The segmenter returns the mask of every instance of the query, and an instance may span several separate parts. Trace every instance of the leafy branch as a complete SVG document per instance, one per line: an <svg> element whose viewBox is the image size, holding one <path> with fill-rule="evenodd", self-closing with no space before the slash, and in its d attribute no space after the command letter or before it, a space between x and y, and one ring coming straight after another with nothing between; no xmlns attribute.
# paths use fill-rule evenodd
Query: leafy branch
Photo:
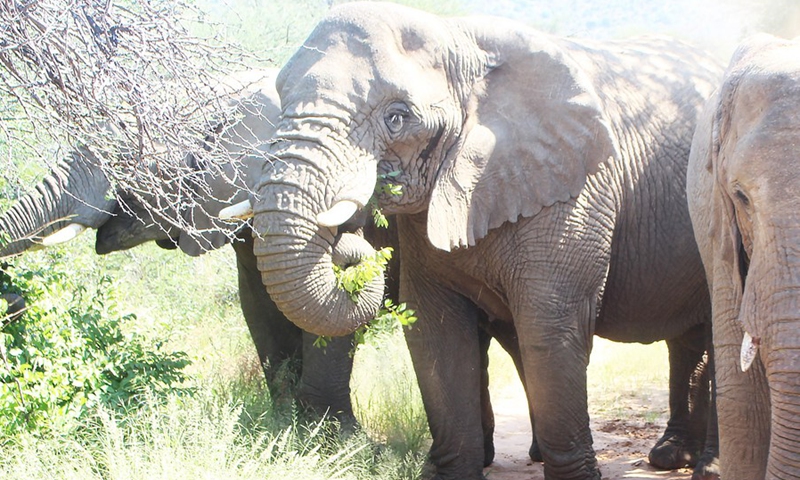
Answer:
<svg viewBox="0 0 800 480"><path fill-rule="evenodd" d="M388 220L378 206L377 198L381 195L391 195L398 196L402 195L402 185L393 184L385 181L391 178L395 178L401 174L401 171L397 170L384 174L379 174L374 193L368 204L372 210L373 221L378 228L388 228Z"/></svg>
<svg viewBox="0 0 800 480"><path fill-rule="evenodd" d="M374 280L377 276L382 275L390 259L393 249L389 246L377 251L374 255L363 258L358 264L352 265L345 268L334 265L333 268L337 281L338 288L347 292L351 300L357 304L359 294L365 286Z"/></svg>
<svg viewBox="0 0 800 480"><path fill-rule="evenodd" d="M336 276L338 288L347 292L353 302L357 302L359 292L378 275L382 275L392 256L393 249L388 246L376 252L374 256L364 258L357 264L344 268L334 265L334 272ZM417 319L414 310L407 308L405 303L396 304L390 299L385 299L383 305L373 320L358 328L354 334L355 347L366 342L367 338L383 332L390 331L398 325L409 328ZM388 228L388 220L378 207L377 198L381 195L391 195L398 196L402 195L402 185L391 183L386 180L398 177L402 172L398 170L378 175L373 197L368 204L372 210L373 221L378 228ZM326 347L330 337L320 336L315 341L314 345L321 348Z"/></svg>

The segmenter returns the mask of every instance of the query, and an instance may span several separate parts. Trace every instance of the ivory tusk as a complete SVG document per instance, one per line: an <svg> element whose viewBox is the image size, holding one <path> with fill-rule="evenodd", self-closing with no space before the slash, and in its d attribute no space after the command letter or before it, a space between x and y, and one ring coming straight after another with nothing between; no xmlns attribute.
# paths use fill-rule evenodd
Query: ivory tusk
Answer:
<svg viewBox="0 0 800 480"><path fill-rule="evenodd" d="M249 200L245 200L238 203L224 208L219 211L218 216L221 219L235 219L246 220L254 216L253 208Z"/></svg>
<svg viewBox="0 0 800 480"><path fill-rule="evenodd" d="M76 223L70 223L65 227L45 237L41 241L41 246L48 247L67 242L74 239L89 227Z"/></svg>
<svg viewBox="0 0 800 480"><path fill-rule="evenodd" d="M337 227L349 220L358 209L359 207L357 203L349 200L341 200L335 204L332 208L327 211L318 214L316 218L318 225L326 227Z"/></svg>
<svg viewBox="0 0 800 480"><path fill-rule="evenodd" d="M754 340L748 332L745 332L743 338L740 354L740 366L742 371L745 372L750 368L756 357L759 342Z"/></svg>

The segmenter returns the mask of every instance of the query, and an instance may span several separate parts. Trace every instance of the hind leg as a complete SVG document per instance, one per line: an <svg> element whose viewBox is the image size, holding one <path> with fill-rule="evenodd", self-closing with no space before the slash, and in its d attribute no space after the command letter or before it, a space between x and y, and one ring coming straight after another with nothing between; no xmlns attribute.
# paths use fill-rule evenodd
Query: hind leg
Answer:
<svg viewBox="0 0 800 480"><path fill-rule="evenodd" d="M670 367L669 394L670 417L665 432L649 453L649 460L652 465L658 468L671 470L696 465L703 451L708 428L710 395L709 391L710 373L704 354L706 347L706 333L704 325L698 325L675 339L667 340Z"/></svg>

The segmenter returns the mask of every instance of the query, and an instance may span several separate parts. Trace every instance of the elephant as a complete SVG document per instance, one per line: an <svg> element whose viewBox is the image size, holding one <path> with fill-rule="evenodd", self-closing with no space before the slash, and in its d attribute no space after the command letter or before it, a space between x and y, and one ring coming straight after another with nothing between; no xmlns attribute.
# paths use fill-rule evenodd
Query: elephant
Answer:
<svg viewBox="0 0 800 480"><path fill-rule="evenodd" d="M713 341L716 371L716 399L719 416L721 476L727 480L800 478L800 323L798 303L800 262L800 214L798 208L800 185L800 160L797 156L797 146L800 142L800 118L797 114L800 103L800 39L786 40L762 34L746 39L734 53L717 92L705 103L693 141L687 176L687 196L694 232L706 271L712 302Z"/></svg>
<svg viewBox="0 0 800 480"><path fill-rule="evenodd" d="M184 214L203 235L197 236L176 228L173 222L159 217L155 208L121 191L115 194L120 200L111 217L97 229L95 249L98 255L128 249L149 241L154 241L164 248L179 248L188 255L196 256L230 242L236 254L240 296L243 312L261 364L266 366L267 384L272 384L274 374L273 367L287 360L302 360L300 374L299 394L304 403L319 411L334 408L352 415L349 397L349 379L352 366L352 336L330 338L325 350L312 347L317 336L304 332L286 319L270 298L263 286L253 250L253 238L249 224L222 222L216 218L222 207L244 197L253 187L265 160L264 156L250 150L263 150L273 136L280 109L272 73L256 90L240 102L240 116L232 126L214 129L220 131L219 138L231 159L241 159L241 165L226 164L224 177L209 171L204 180L209 190L205 198L200 194L190 202L196 208ZM484 465L492 464L494 456L494 418L488 387L488 349L492 338L496 339L520 368L519 353L513 328L498 328L485 320L479 333L482 353L481 413L484 442ZM387 276L387 297L398 299L399 279L394 275L398 270L399 254L395 223L392 218L387 229L377 228L367 215L350 222L349 230L358 230L375 245L392 246L395 250ZM542 461L534 438L530 451L532 459ZM194 158L189 158L195 168L202 169L201 162Z"/></svg>
<svg viewBox="0 0 800 480"><path fill-rule="evenodd" d="M371 261L373 246L338 228L372 201L397 220L400 250L400 299L416 310L419 319L405 335L421 391L433 440L430 453L436 479L482 479L479 323L483 314L493 323L514 326L530 403L536 415L536 434L547 479L600 478L589 425L586 392L586 368L594 334L618 341L651 342L665 338L677 352L710 321L710 303L702 263L693 237L686 200L685 173L697 114L723 70L712 58L681 43L659 38L607 43L558 38L505 19L478 17L445 19L407 7L376 1L334 6L280 72L277 82L283 112L257 187L251 198L256 257L267 291L287 317L303 329L323 335L344 335L371 319L383 296L383 280L379 274L354 293L339 289L335 269ZM667 442L672 452L680 442Z"/></svg>
<svg viewBox="0 0 800 480"><path fill-rule="evenodd" d="M261 365L267 365L265 373L269 385L274 383L274 366L303 357L298 394L305 404L317 411L339 412L339 418L352 422L352 409L349 396L349 377L352 364L349 339L333 339L324 351L312 346L315 336L303 332L286 320L265 292L256 268L250 228L219 221L213 216L226 204L221 201L228 194L233 201L240 188L248 188L244 179L255 178L264 159L246 155L246 148L260 148L259 144L270 138L279 112L277 94L274 90L274 72L257 71L228 80L226 89L238 90L246 86L243 117L230 131L233 138L223 139L222 147L232 151L238 149L242 165L225 165L225 180L208 171L205 180L212 190L209 195L185 214L202 234L194 235L178 230L168 218L159 218L154 208L144 205L133 196L114 191L88 146L79 146L55 166L36 187L0 216L0 230L9 240L0 246L0 258L12 257L32 248L51 246L69 241L87 229L97 229L96 250L99 255L126 249L151 240L165 248L179 248L192 257L230 242L236 254L241 307ZM515 333L511 331L494 331L490 337L484 332L481 338L484 359L482 392L485 453L485 465L491 464L494 456L493 436L494 419L488 392L488 348L491 338L497 338L519 366L519 354L514 352ZM363 221L368 236L379 244L397 246L394 229L384 232ZM15 320L24 309L24 299L15 295L3 294L9 305L6 315ZM399 281L390 282L389 296L396 299ZM531 449L532 459L542 460L534 439ZM196 158L188 158L195 168L200 168ZM239 182L235 185L228 181L240 174ZM153 218L154 222L146 223L139 219ZM120 196L124 207L116 201Z"/></svg>
<svg viewBox="0 0 800 480"><path fill-rule="evenodd" d="M221 172L207 168L204 159L189 155L186 161L193 168L201 172L206 189L192 189L196 196L189 203L191 207L182 212L163 212L157 206L157 199L130 195L124 191L115 192L119 201L110 218L97 229L95 248L98 255L128 249L148 241L154 241L164 248L179 248L187 255L196 256L230 243L236 255L239 296L243 315L273 395L279 395L276 375L280 366L287 362L292 374L298 378L297 395L299 402L318 414L328 414L351 425L355 423L351 404L349 383L353 362L351 351L353 347L353 336L332 338L323 349L314 346L317 336L303 331L285 318L272 301L263 287L253 251L253 238L248 225L221 221L215 217L220 209L245 195L257 176L264 161L263 153L274 131L274 121L279 115L279 103L273 82L277 69L260 72L248 72L245 76L258 78L258 82L250 83L245 95L232 101L236 107L235 121L213 127L214 134L206 138L207 149L222 148L226 153L226 160ZM195 233L180 229L169 218L173 215L182 215L196 229Z"/></svg>

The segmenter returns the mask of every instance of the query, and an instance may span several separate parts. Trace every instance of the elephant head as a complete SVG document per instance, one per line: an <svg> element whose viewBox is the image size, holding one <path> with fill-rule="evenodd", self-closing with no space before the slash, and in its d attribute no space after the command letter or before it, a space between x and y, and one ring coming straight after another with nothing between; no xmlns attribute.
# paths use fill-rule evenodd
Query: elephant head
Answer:
<svg viewBox="0 0 800 480"><path fill-rule="evenodd" d="M695 231L712 292L716 372L722 475L723 479L800 478L800 333L800 166L800 116L800 43L762 35L749 39L735 52L718 93L708 102L694 139L688 179L688 197Z"/></svg>
<svg viewBox="0 0 800 480"><path fill-rule="evenodd" d="M218 218L219 211L231 204L245 199L259 177L269 143L274 133L275 121L280 113L279 100L274 86L277 69L239 73L221 82L222 90L234 90L238 95L227 104L231 112L229 120L224 120L215 126L205 140L204 150L197 154L186 155L186 166L198 171L193 187L182 190L184 194L180 203L187 206L181 211L160 206L157 197L144 195L139 191L134 196L124 191L117 192L119 203L112 217L97 231L96 250L98 254L127 249L148 241L155 241L164 248L178 247L186 254L196 256L228 243L236 231L243 226L240 222L223 221ZM183 224L193 226L193 231L178 227L175 219L182 216ZM203 158L202 153L221 156L222 160L213 162Z"/></svg>
<svg viewBox="0 0 800 480"><path fill-rule="evenodd" d="M427 236L434 247L446 250L473 245L491 229L578 194L588 176L618 150L608 120L586 74L546 34L521 41L514 25L491 25L468 19L443 19L398 5L363 2L334 7L282 70L277 81L283 112L271 153L274 159L265 166L254 209L255 249L268 291L288 317L306 330L323 334L344 334L371 318L383 294L379 279L360 293L357 303L338 288L331 261L338 239L336 229L356 211L368 204L377 187L379 205L385 213L412 215L427 212ZM493 159L534 157L538 162L512 164ZM348 257L349 265L372 252L365 246ZM402 187L399 196L387 192L389 183ZM338 324L319 324L319 319L339 319ZM570 156L576 161L547 164ZM525 136L528 142L508 141Z"/></svg>
<svg viewBox="0 0 800 480"><path fill-rule="evenodd" d="M110 183L99 167L98 161L87 147L78 147L65 159L59 162L34 190L21 198L0 217L0 234L7 235L7 243L0 242L0 258L19 254L32 247L39 245L47 246L68 241L87 228L97 228L109 218L115 202L111 194Z"/></svg>

